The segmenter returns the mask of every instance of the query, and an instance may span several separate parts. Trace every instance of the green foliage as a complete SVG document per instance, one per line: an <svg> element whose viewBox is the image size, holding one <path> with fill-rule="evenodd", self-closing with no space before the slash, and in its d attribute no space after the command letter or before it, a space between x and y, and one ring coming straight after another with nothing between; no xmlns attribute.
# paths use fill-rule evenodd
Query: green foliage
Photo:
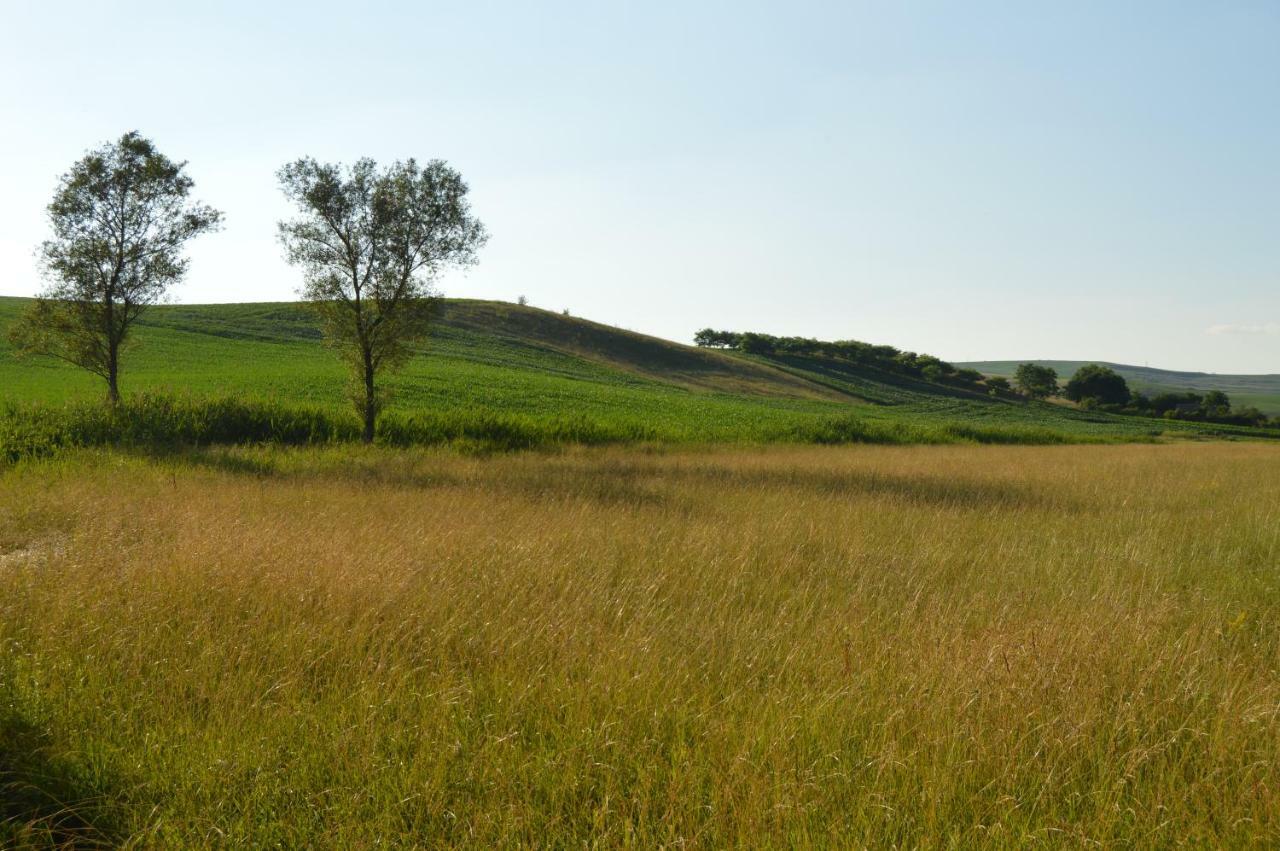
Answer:
<svg viewBox="0 0 1280 851"><path fill-rule="evenodd" d="M1129 401L1130 391L1124 378L1111 368L1097 364L1088 364L1078 370L1066 384L1063 394L1067 399L1078 403L1088 399L1100 404L1111 405L1123 405Z"/></svg>
<svg viewBox="0 0 1280 851"><path fill-rule="evenodd" d="M768 336L751 332L740 334L736 349L748 354L768 354L775 351L775 346Z"/></svg>
<svg viewBox="0 0 1280 851"><path fill-rule="evenodd" d="M89 371L106 381L109 400L118 400L119 357L135 321L185 274L188 262L181 254L187 241L218 226L222 215L210 207L187 200L194 181L184 173L184 165L168 159L148 140L133 132L84 156L62 178L47 212L54 237L41 245L40 258L49 283L40 297L10 330L10 340L19 351L54 357Z"/></svg>
<svg viewBox="0 0 1280 851"><path fill-rule="evenodd" d="M372 159L361 159L348 168L303 158L282 168L278 175L283 192L297 207L301 217L278 226L288 261L304 270L304 297L320 319L328 341L348 363L354 381L350 395L364 423L364 441L373 440L377 417L385 403L386 389L376 383L380 372L397 369L410 359L438 310L430 282L445 268L471 266L487 237L483 225L471 215L466 185L456 171L437 159L420 168L413 158L380 170Z"/></svg>
<svg viewBox="0 0 1280 851"><path fill-rule="evenodd" d="M704 328L695 334L694 340L697 347L731 349L747 354L767 357L771 359L797 357L828 359L919 378L932 383L947 383L975 388L982 380L982 373L972 369L958 369L953 365L934 356L901 351L891 346L875 345L849 340L832 342L800 337L782 337L754 332L741 333Z"/></svg>
<svg viewBox="0 0 1280 851"><path fill-rule="evenodd" d="M1179 393L1190 391L1203 395L1213 390L1220 390L1228 394L1234 405L1258 408L1270 415L1280 415L1280 372L1269 374L1238 375L1165 370L1151 367L1110 363L1105 364L1123 376L1132 392L1151 398L1166 393ZM990 375L1012 376L1019 362L1015 361L983 361L964 364ZM1089 363L1085 361L1042 360L1036 362L1053 368L1061 375L1070 375Z"/></svg>
<svg viewBox="0 0 1280 851"><path fill-rule="evenodd" d="M742 335L729 331L720 331L710 328L706 328L696 332L694 339L695 345L706 348L738 348Z"/></svg>
<svg viewBox="0 0 1280 851"><path fill-rule="evenodd" d="M1161 393L1150 399L1140 394L1135 395L1123 412L1129 414L1149 416L1160 416L1171 419L1206 422L1253 427L1280 427L1280 417L1269 421L1267 415L1256 407L1248 406L1233 408L1229 397L1224 391L1214 390L1204 395L1191 391L1172 393Z"/></svg>
<svg viewBox="0 0 1280 851"><path fill-rule="evenodd" d="M69 403L63 406L7 403L0 411L0 459L10 462L50 455L67 448L106 446L137 447L171 447L189 445L273 442L286 445L304 445L353 439L359 432L354 420L335 417L322 409L274 405L233 398L196 399L146 394L127 397L114 407L90 402Z"/></svg>
<svg viewBox="0 0 1280 851"><path fill-rule="evenodd" d="M1016 369L1014 380L1018 387L1024 394L1033 399L1043 399L1058 394L1057 372L1051 368L1032 363L1023 363Z"/></svg>
<svg viewBox="0 0 1280 851"><path fill-rule="evenodd" d="M1207 416L1227 416L1231 411L1232 405L1227 394L1220 390L1212 390L1205 395L1202 401L1202 407Z"/></svg>

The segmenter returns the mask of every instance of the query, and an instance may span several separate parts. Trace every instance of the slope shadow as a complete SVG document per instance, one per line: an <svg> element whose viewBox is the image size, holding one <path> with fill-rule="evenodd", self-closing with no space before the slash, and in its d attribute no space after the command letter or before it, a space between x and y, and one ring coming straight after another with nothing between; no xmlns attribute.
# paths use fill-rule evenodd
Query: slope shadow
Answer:
<svg viewBox="0 0 1280 851"><path fill-rule="evenodd" d="M847 394L858 396L874 404L901 404L904 400L891 398L885 388L924 397L939 397L993 404L999 401L983 393L951 385L931 382L867 365L855 364L830 358L775 354L762 359L787 369L801 371L831 384L833 388Z"/></svg>

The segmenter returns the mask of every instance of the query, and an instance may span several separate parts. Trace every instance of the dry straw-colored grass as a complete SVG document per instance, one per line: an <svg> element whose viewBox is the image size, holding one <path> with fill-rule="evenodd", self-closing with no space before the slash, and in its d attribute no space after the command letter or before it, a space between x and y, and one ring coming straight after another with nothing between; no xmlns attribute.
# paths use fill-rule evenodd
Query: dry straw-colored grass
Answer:
<svg viewBox="0 0 1280 851"><path fill-rule="evenodd" d="M0 668L9 842L88 840L144 846L724 846L1021 847L1029 845L1275 846L1280 836L1280 451L1257 443L1133 447L757 449L661 454L619 450L469 459L444 453L220 451L161 461L94 455L19 469L0 479Z"/></svg>

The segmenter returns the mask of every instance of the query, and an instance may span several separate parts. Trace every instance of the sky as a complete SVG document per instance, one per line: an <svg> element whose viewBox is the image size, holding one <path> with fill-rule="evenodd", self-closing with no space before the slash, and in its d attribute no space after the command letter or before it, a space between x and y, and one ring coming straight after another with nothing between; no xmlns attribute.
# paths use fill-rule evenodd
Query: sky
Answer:
<svg viewBox="0 0 1280 851"><path fill-rule="evenodd" d="M474 209L492 234L477 267L439 280L446 296L516 300L687 343L700 327L886 343L952 360L1053 358L1100 360L1226 373L1280 372L1280 3L1048 2L586 2L148 3L0 0L0 295L34 295L42 286L32 251L48 232L44 211L60 174L88 149L137 129L173 158L188 161L198 198L225 212L225 228L192 244L190 273L171 296L184 304L296 299L301 276L282 259L274 223L291 214L274 178L280 165L305 154L327 162L444 158L468 180Z"/></svg>

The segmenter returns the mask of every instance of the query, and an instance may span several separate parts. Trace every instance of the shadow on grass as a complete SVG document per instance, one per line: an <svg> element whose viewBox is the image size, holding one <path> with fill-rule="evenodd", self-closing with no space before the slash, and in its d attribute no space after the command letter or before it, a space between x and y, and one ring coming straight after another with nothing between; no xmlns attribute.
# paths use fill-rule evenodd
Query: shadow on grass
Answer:
<svg viewBox="0 0 1280 851"><path fill-rule="evenodd" d="M367 459L354 454L338 462L296 467L218 447L158 451L140 450L133 453L135 457L248 478L289 483L325 482L344 487L387 487L425 490L456 487L484 490L536 499L582 499L608 506L656 507L669 502L661 490L662 472L650 466L616 462L597 464L506 469L503 475L462 476L428 467L420 458L408 457L401 459L379 456Z"/></svg>
<svg viewBox="0 0 1280 851"><path fill-rule="evenodd" d="M380 485L425 488L460 484L461 479L447 473L422 469L412 462L396 463L383 458L365 459L354 453L336 461L296 466L280 463L269 456L243 453L233 446L128 450L133 457L248 478L269 479L285 482L338 481L353 485Z"/></svg>
<svg viewBox="0 0 1280 851"><path fill-rule="evenodd" d="M841 497L865 496L898 498L912 503L943 507L976 508L998 508L1065 509L1070 507L1061 496L1014 483L933 475L910 475L863 471L849 472L833 472L813 470L759 470L738 472L733 478L736 484L743 487L760 487L774 489L797 489L812 493Z"/></svg>
<svg viewBox="0 0 1280 851"><path fill-rule="evenodd" d="M1060 494L1014 482L924 474L904 474L862 470L840 471L799 468L738 468L703 464L669 465L645 461L612 459L544 466L506 468L500 475L461 476L424 466L421 459L349 458L340 463L294 468L280 465L270 459L217 448L182 450L164 454L144 453L147 457L240 476L288 482L339 482L347 486L379 486L421 489L458 487L492 491L538 499L581 499L608 506L680 508L685 502L670 486L681 481L705 484L727 493L737 491L792 491L837 498L874 497L896 498L915 504L954 508L1012 508L1070 510L1078 507Z"/></svg>
<svg viewBox="0 0 1280 851"><path fill-rule="evenodd" d="M48 734L8 708L0 708L0 848L109 848L118 846L120 837L107 816L103 803L105 790L80 767L51 753L51 741Z"/></svg>

